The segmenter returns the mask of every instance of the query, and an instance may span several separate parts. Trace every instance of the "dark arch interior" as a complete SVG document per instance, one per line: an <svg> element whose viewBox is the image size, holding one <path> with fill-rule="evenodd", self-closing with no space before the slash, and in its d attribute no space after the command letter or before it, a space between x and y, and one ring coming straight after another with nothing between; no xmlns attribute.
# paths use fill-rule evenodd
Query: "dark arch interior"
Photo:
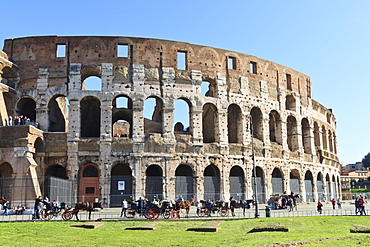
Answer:
<svg viewBox="0 0 370 247"><path fill-rule="evenodd" d="M47 168L47 169L44 176L49 177L51 176L60 178L64 179L68 179L66 171L66 169L60 165L56 164Z"/></svg>
<svg viewBox="0 0 370 247"><path fill-rule="evenodd" d="M237 166L236 166L232 167L232 168L230 172L230 176L243 177L244 177L244 173L241 167Z"/></svg>
<svg viewBox="0 0 370 247"><path fill-rule="evenodd" d="M132 174L132 170L130 168L128 164L118 164L114 166L111 172L112 177L113 176L124 175L130 175Z"/></svg>
<svg viewBox="0 0 370 247"><path fill-rule="evenodd" d="M91 165L89 165L85 167L83 171L83 177L98 177L99 173L98 175L98 170L95 166Z"/></svg>
<svg viewBox="0 0 370 247"><path fill-rule="evenodd" d="M193 176L193 173L191 168L187 165L179 165L176 170L175 172L175 176Z"/></svg>
<svg viewBox="0 0 370 247"><path fill-rule="evenodd" d="M220 173L218 168L217 167L213 165L209 165L205 170L204 172L204 176L213 176L220 177Z"/></svg>
<svg viewBox="0 0 370 247"><path fill-rule="evenodd" d="M89 96L82 99L81 102L81 137L99 137L100 135L100 101L93 97Z"/></svg>
<svg viewBox="0 0 370 247"><path fill-rule="evenodd" d="M148 167L146 171L146 176L162 176L163 173L162 172L161 166L160 168L158 165L152 165Z"/></svg>
<svg viewBox="0 0 370 247"><path fill-rule="evenodd" d="M282 176L281 171L279 169L275 168L273 171L272 176L274 178L281 178Z"/></svg>
<svg viewBox="0 0 370 247"><path fill-rule="evenodd" d="M29 98L22 98L18 104L18 109L17 113L20 115L27 116L32 121L36 121L36 112L35 107L36 109L36 104L34 100Z"/></svg>

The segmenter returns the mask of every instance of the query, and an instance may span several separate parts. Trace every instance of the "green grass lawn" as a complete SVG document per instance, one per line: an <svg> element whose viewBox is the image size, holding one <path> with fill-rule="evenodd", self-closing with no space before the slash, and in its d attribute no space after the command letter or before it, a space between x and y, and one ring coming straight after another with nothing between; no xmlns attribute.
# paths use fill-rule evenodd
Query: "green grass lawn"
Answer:
<svg viewBox="0 0 370 247"><path fill-rule="evenodd" d="M127 221L105 222L103 226L93 229L88 229L73 227L78 222L63 222L59 221L49 222L12 222L2 223L0 228L1 240L0 246L136 246L244 246L266 246L284 242L286 247L287 243L308 244L304 246L370 246L370 234L360 233L350 233L350 229L363 228L370 228L370 221L368 217L352 216L327 216L325 217L306 217L250 219L222 221L217 232L195 232L185 231L190 227L200 227L209 222L205 221L157 221L157 228L151 231L125 230L126 227L139 226L153 221ZM270 226L277 225L288 227L289 232L258 232L248 233L255 227Z"/></svg>

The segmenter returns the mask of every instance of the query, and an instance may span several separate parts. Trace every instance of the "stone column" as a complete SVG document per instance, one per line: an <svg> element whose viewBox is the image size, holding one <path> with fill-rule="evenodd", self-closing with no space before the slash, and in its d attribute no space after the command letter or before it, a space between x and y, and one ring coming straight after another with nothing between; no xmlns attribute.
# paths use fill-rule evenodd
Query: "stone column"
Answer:
<svg viewBox="0 0 370 247"><path fill-rule="evenodd" d="M133 125L132 129L133 133L132 132L133 148L133 152L136 153L142 153L144 150L144 137L145 139L144 130L144 112L143 114L144 108L144 102L142 101L135 101L134 100L132 109L133 111L132 125Z"/></svg>
<svg viewBox="0 0 370 247"><path fill-rule="evenodd" d="M113 67L113 63L103 63L101 64L102 72L101 70L102 88L102 92L110 92L110 91L112 87L112 82L114 75Z"/></svg>
<svg viewBox="0 0 370 247"><path fill-rule="evenodd" d="M48 100L46 98L46 91L48 87L48 80L49 72L47 67L40 67L38 71L38 74L39 78L37 80L38 98L36 104L36 119L31 119L31 121L33 120L38 122L39 124L39 128L43 130L44 131L48 131L49 123L49 115L48 113L49 111L47 107Z"/></svg>

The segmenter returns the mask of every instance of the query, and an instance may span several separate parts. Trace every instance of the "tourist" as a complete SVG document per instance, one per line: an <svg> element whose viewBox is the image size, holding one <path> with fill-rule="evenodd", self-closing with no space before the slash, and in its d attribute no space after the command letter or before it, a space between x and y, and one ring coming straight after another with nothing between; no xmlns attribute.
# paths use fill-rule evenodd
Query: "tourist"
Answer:
<svg viewBox="0 0 370 247"><path fill-rule="evenodd" d="M123 217L121 216L125 215L125 213L128 207L128 203L126 199L123 199L122 204L122 208L120 217Z"/></svg>
<svg viewBox="0 0 370 247"><path fill-rule="evenodd" d="M322 210L323 204L319 201L321 200L318 200L317 207L317 211L321 214L322 214Z"/></svg>

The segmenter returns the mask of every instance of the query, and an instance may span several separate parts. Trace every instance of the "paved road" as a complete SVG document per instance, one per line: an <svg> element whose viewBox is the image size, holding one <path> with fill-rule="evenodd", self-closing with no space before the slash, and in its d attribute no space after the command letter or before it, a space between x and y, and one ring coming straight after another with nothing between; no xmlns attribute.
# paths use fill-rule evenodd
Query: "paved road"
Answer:
<svg viewBox="0 0 370 247"><path fill-rule="evenodd" d="M291 213L287 210L270 210L270 217L291 217L314 216L320 216L316 209L316 203L302 203L298 205L298 210L293 210ZM192 205L189 215L189 220L227 219L255 218L255 208L248 209L243 213L243 209L235 209L235 216L231 216L231 214L225 217L221 217L217 212L210 217L198 217L196 214L196 208ZM147 220L143 217L136 216L132 219L128 219L120 216L121 208L108 208L100 211L92 212L92 220L132 220ZM331 203L324 202L322 216L343 215L355 215L354 205L353 201L344 201L341 209L333 209ZM0 222L15 221L33 221L32 219L31 210L27 210L25 215L0 215ZM268 216L268 212L266 215L266 204L259 204L258 211L260 217L264 217ZM80 220L84 221L88 220L88 215L86 211L80 211L79 216ZM180 220L186 220L184 211L179 215L181 216ZM59 217L55 217L51 220L62 220L60 216ZM72 220L77 220L74 216ZM160 215L159 219L163 219Z"/></svg>

